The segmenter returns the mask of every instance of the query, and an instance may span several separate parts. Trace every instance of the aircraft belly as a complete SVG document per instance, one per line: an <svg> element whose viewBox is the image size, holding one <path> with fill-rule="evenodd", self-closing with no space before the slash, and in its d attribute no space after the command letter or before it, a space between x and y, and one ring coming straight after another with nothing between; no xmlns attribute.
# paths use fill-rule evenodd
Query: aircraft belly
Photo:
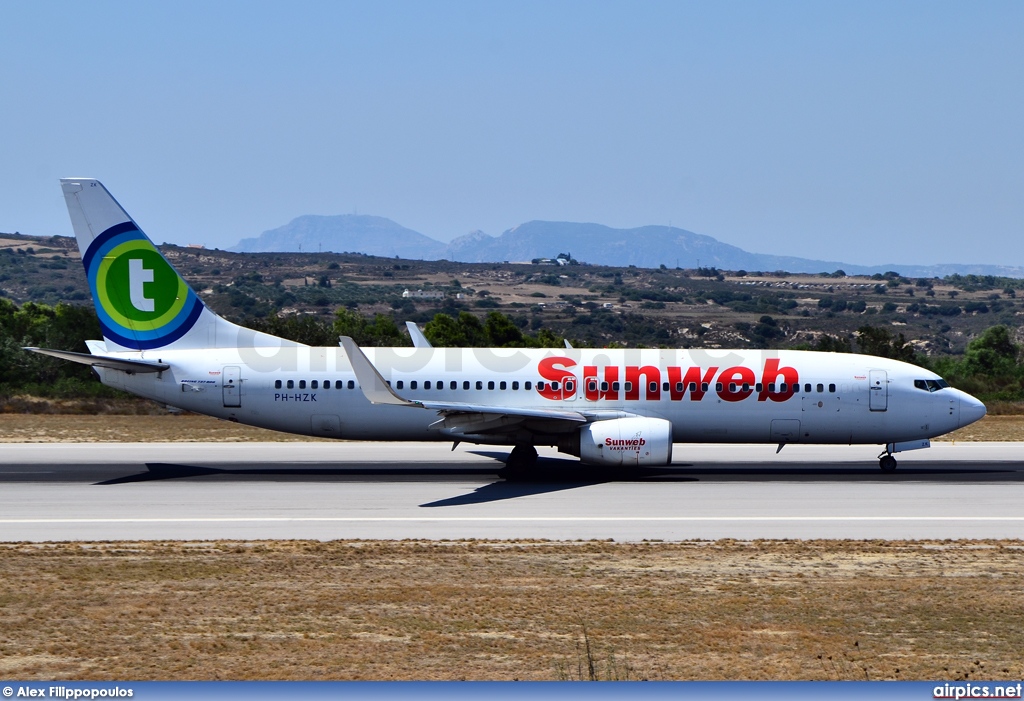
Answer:
<svg viewBox="0 0 1024 701"><path fill-rule="evenodd" d="M772 434L780 428L775 421L799 421L801 417L799 407L793 399L788 402L761 403L755 400L733 403L707 398L702 401L682 405L670 414L673 424L673 441L678 442L715 442L766 443L779 442ZM793 424L787 424L787 435L792 432Z"/></svg>

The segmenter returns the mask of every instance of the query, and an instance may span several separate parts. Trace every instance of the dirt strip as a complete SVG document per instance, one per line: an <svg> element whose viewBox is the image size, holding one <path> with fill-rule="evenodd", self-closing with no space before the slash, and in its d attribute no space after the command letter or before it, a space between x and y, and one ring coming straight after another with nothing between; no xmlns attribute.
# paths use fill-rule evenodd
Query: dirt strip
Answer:
<svg viewBox="0 0 1024 701"><path fill-rule="evenodd" d="M588 679L1020 679L1024 674L1024 599L1020 575L1024 568L1024 546L1019 542L740 542L638 543L632 542L288 542L0 544L0 676L19 679Z"/></svg>

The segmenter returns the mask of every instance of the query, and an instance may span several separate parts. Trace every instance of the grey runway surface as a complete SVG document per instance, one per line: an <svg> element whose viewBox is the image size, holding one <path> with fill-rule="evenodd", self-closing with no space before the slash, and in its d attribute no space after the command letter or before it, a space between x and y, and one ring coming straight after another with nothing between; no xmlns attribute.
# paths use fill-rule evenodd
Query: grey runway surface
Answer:
<svg viewBox="0 0 1024 701"><path fill-rule="evenodd" d="M1024 443L937 443L930 449L899 454L900 468L891 474L879 470L873 446L788 446L777 456L773 446L675 445L673 466L616 471L585 466L549 450L541 450L540 477L517 479L503 473L506 449L463 445L451 453L449 444L281 443L147 443L143 444L0 444L0 541L129 540L158 539L403 539L521 538L646 540L790 538L919 539L970 538L1024 538Z"/></svg>

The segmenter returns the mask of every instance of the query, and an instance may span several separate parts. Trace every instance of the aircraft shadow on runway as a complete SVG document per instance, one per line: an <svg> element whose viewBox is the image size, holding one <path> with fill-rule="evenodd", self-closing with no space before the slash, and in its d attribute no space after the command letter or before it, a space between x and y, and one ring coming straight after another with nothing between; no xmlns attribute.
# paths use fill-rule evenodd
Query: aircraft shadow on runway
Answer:
<svg viewBox="0 0 1024 701"><path fill-rule="evenodd" d="M683 482L695 482L697 478L673 473L671 468L632 468L628 470L584 465L575 460L539 457L535 469L523 472L506 467L496 471L501 480L477 488L471 493L423 504L421 506L430 507L456 506L491 502L560 491L613 482L636 482L654 478L660 481ZM501 452L469 451L474 454L505 462L509 454Z"/></svg>
<svg viewBox="0 0 1024 701"><path fill-rule="evenodd" d="M226 477L241 476L260 479L279 479L283 477L323 478L339 481L376 478L380 481L433 481L438 477L465 477L496 476L499 480L479 487L471 493L420 505L426 507L451 506L492 502L583 487L610 482L642 481L648 479L677 482L697 481L696 477L673 474L673 468L690 466L674 466L670 468L633 468L628 471L582 465L575 459L539 458L536 469L526 473L503 467L462 467L456 468L436 466L398 467L334 467L224 468L168 463L146 463L146 471L113 478L94 483L100 486L203 477ZM475 452L483 457L492 457L500 466L508 458L506 453Z"/></svg>
<svg viewBox="0 0 1024 701"><path fill-rule="evenodd" d="M615 482L803 482L941 482L953 481L1018 483L1024 481L1024 466L1016 464L950 466L946 463L913 463L894 472L883 472L873 465L845 464L828 466L788 463L765 467L762 463L700 466L689 463L677 463L667 467L613 468L583 465L574 459L540 457L534 470L523 472L504 467L508 454L502 451L472 451L476 455L494 460L495 466L452 467L446 464L375 466L362 465L319 467L283 465L276 467L213 467L168 463L147 463L145 471L104 480L94 484L108 485L193 478L241 478L253 481L278 481L291 478L330 482L356 481L411 482L467 479L477 481L483 477L497 477L495 481L475 488L472 492L423 504L422 507L458 506L507 500Z"/></svg>

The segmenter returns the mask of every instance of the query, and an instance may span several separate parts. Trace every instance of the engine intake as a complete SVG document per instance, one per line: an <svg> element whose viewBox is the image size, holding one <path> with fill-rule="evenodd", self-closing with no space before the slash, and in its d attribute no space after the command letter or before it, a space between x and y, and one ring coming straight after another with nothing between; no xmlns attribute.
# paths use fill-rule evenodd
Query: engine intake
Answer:
<svg viewBox="0 0 1024 701"><path fill-rule="evenodd" d="M567 441L559 445L560 450L580 457L581 461L588 464L617 466L634 465L668 465L672 458L672 427L669 421L662 419L642 417L597 421L584 426Z"/></svg>

